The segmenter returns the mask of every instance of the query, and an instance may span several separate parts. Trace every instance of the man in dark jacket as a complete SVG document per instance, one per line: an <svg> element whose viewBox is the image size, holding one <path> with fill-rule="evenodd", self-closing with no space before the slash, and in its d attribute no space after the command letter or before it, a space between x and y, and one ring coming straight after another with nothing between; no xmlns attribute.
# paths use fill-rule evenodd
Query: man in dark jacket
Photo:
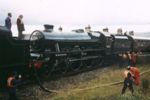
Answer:
<svg viewBox="0 0 150 100"><path fill-rule="evenodd" d="M8 15L6 19L5 20L5 27L7 27L10 31L12 26L11 20L12 14L10 13L8 13Z"/></svg>
<svg viewBox="0 0 150 100"><path fill-rule="evenodd" d="M16 21L17 25L18 33L18 38L21 39L23 38L23 36L22 32L25 31L24 24L22 18L23 20L23 15L19 15L18 19L17 17L17 23Z"/></svg>

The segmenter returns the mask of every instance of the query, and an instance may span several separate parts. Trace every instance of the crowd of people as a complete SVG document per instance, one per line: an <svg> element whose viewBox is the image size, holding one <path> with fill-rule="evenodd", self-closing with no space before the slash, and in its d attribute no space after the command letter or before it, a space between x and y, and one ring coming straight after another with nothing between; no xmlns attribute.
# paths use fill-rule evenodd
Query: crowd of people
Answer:
<svg viewBox="0 0 150 100"><path fill-rule="evenodd" d="M25 29L23 19L23 15L19 15L16 22L18 33L18 39L22 39L23 37L23 31L25 31ZM5 20L5 27L11 31L12 25L12 20L11 22L12 14L10 13L8 13L8 15ZM12 37L12 34L11 35Z"/></svg>

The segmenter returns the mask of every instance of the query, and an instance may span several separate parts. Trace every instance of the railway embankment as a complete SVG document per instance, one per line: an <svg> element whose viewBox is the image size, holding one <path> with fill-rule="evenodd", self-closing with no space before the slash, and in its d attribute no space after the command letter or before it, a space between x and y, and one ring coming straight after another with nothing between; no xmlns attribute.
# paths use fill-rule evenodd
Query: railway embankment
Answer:
<svg viewBox="0 0 150 100"><path fill-rule="evenodd" d="M125 69L125 67L119 67L118 64L110 65L112 66L98 68L93 70L77 74L72 76L62 77L48 82L44 82L43 84L47 89L52 90L52 93L48 93L39 88L39 86L35 84L27 86L22 87L22 88L17 90L17 94L20 99L21 100L150 100L150 96L149 98L150 92L150 65L149 60L150 60L148 55L139 55L138 58L138 63L137 67L139 67L141 74L141 85L138 87L134 86L135 91L135 95L133 97L131 94L129 90L127 90L125 95L121 95L121 91L123 86L122 81L123 83L123 72ZM5 94L0 94L0 98L4 100L5 100L9 97L8 96L5 92ZM143 85L145 85L142 83L146 80L147 82L147 88L145 89Z"/></svg>
<svg viewBox="0 0 150 100"><path fill-rule="evenodd" d="M141 85L138 87L134 86L135 92L135 96L132 96L129 90L127 90L125 95L122 96L121 94L121 90L123 85L122 83L123 79L123 70L124 72L125 68L119 68L119 67L115 65L104 68L102 68L86 72L74 76L64 77L63 77L57 80L44 83L44 86L54 91L55 92L50 94L45 92L44 92L37 86L29 87L25 90L30 91L25 95L30 95L28 96L21 96L19 97L23 100L68 100L127 100L125 99L134 100L149 100L150 98L149 99L150 88L148 88L146 93L142 91L145 91L143 87L143 80L147 80L149 82L148 85L150 85L150 64L144 64L146 65L140 64L138 66L140 69L141 74L142 72L141 79ZM147 73L142 73L145 72ZM119 84L114 84L117 83Z"/></svg>

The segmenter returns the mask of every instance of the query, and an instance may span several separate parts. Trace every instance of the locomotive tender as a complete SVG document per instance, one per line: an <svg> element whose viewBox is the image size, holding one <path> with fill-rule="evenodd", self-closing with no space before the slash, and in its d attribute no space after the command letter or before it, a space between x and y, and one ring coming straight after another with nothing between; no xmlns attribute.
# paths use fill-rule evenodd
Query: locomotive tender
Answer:
<svg viewBox="0 0 150 100"><path fill-rule="evenodd" d="M99 65L103 63L105 56L117 55L121 53L124 53L130 51L136 51L140 50L142 52L150 52L150 38L144 39L146 38L140 38L128 36L119 36L111 35L110 33L106 33L98 32L98 31L86 33L87 32L78 31L74 31L66 33L62 32L54 32L53 30L53 26L51 25L45 25L45 30L41 31L40 30L36 30L32 33L28 39L25 37L24 39L20 40L16 38L14 38L9 35L11 32L4 27L0 26L0 80L1 87L3 87L6 85L6 81L9 73L13 71L16 71L24 77L22 78L30 77L31 74L30 71L32 69L31 66L35 68L41 73L46 73L50 74L57 71L64 73L69 72L81 70L87 68L91 68L91 67L99 64ZM39 70L44 70L45 71L41 71Z"/></svg>

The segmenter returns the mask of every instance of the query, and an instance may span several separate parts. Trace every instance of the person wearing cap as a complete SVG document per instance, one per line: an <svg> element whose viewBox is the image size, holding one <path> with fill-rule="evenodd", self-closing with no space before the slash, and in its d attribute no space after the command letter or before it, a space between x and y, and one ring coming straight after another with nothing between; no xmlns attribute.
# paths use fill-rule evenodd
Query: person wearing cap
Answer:
<svg viewBox="0 0 150 100"><path fill-rule="evenodd" d="M129 67L127 67L127 68L124 72L124 84L122 90L121 94L122 93L123 95L128 87L131 92L133 96L134 89L133 88L133 84L134 78L133 80L132 74L129 69Z"/></svg>
<svg viewBox="0 0 150 100"><path fill-rule="evenodd" d="M22 19L23 19L23 15L19 15L18 19L17 17L17 23L16 21L18 32L18 38L21 39L23 38L23 33L21 32L25 31L24 23Z"/></svg>
<svg viewBox="0 0 150 100"><path fill-rule="evenodd" d="M10 30L11 30L12 24L11 20L12 14L10 13L8 13L8 15L6 19L5 20L5 27L6 27Z"/></svg>

